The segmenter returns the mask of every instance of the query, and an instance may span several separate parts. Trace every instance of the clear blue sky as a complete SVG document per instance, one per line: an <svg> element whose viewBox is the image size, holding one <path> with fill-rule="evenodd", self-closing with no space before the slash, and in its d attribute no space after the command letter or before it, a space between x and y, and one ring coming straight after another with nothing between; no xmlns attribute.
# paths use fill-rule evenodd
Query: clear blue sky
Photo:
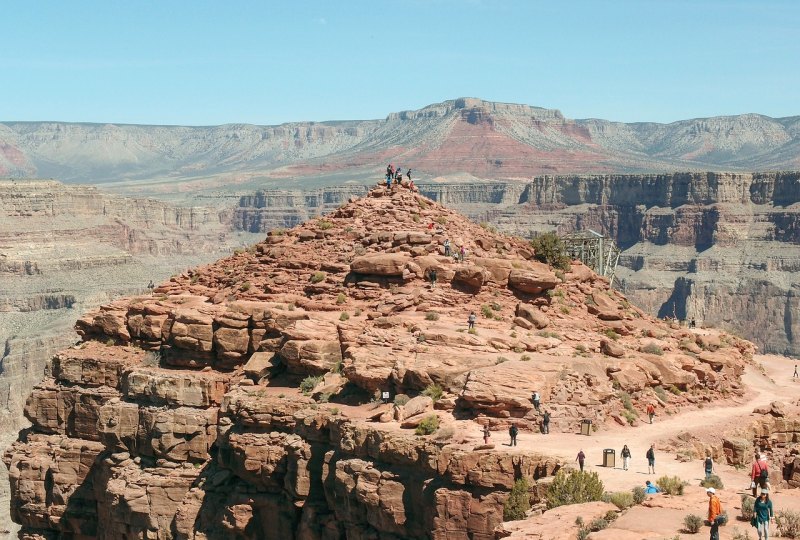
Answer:
<svg viewBox="0 0 800 540"><path fill-rule="evenodd" d="M773 116L800 115L800 1L674 0L601 1L539 2L528 0L392 0L171 1L145 2L108 0L69 2L46 2L7 2L3 8L0 63L0 120L37 120L204 125L240 122L269 125L289 121L384 118L388 113L464 96L558 108L569 118L593 117L624 121L671 121L694 117L757 112Z"/></svg>

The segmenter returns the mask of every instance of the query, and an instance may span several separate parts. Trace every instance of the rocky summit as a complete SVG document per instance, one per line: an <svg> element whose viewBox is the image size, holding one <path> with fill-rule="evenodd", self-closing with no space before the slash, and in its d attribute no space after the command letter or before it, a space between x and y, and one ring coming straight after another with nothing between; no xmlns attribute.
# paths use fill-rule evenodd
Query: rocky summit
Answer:
<svg viewBox="0 0 800 540"><path fill-rule="evenodd" d="M750 342L720 332L697 333L648 317L584 265L574 262L563 272L537 261L529 242L484 228L403 186L375 188L328 215L287 230L272 230L265 240L224 260L177 275L147 295L118 300L86 315L76 323L82 342L55 355L45 378L28 399L25 412L32 425L5 454L12 490L12 518L22 526L21 538L338 539L493 539L503 519L503 504L517 478L529 479L532 500L541 502L549 477L565 463L542 452L477 442L474 433L486 425L497 439L515 422L525 437L535 437L545 409L552 414L551 431L575 433L586 418L600 431L611 425L635 426L647 403L666 413L743 394L741 376L754 351ZM530 401L535 390L542 396L541 412Z"/></svg>

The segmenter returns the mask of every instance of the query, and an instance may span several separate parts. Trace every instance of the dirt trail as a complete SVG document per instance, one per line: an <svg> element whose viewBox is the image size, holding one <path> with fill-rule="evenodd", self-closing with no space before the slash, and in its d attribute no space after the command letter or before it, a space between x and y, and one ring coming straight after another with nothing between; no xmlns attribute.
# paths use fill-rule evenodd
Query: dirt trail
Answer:
<svg viewBox="0 0 800 540"><path fill-rule="evenodd" d="M730 428L736 419L749 415L755 407L777 401L796 400L800 395L800 383L794 383L791 379L793 364L783 356L757 356L756 360L764 366L767 376L762 375L755 367L748 367L743 377L748 393L739 404L698 409L672 416L657 417L652 425L645 423L635 428L617 426L606 428L589 436L553 432L549 435L525 432L519 434L517 448L507 447L508 437L505 433L493 433L493 441L498 448L510 451L532 450L539 451L568 460L574 460L579 450L583 450L587 457L586 464L589 470L597 471L609 490L627 489L642 484L648 479L654 480L663 474L676 475L693 483L700 480L703 475L703 461L681 462L676 460L674 453L658 452L658 442L673 437L682 432ZM744 488L749 485L748 471L739 471L727 465L716 464L716 470L726 484L735 489ZM647 475L646 451L651 443L656 443L656 475ZM615 450L617 462L615 468L602 467L603 450L608 448ZM628 444L632 455L629 471L622 470L621 449L624 444ZM481 440L480 426L470 430L470 437L477 441Z"/></svg>

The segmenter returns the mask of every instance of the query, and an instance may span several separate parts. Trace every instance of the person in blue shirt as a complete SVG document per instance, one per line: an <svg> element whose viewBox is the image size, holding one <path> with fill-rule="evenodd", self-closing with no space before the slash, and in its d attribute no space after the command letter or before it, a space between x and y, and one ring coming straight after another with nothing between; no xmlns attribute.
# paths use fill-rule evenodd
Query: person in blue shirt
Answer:
<svg viewBox="0 0 800 540"><path fill-rule="evenodd" d="M645 493L648 494L655 494L660 492L659 488L648 480L647 482L646 480Z"/></svg>

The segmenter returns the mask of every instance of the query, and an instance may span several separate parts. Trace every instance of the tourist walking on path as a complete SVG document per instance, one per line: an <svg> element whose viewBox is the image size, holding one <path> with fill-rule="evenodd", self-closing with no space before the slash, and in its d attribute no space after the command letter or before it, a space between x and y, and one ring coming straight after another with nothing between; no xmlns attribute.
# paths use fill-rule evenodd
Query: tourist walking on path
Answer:
<svg viewBox="0 0 800 540"><path fill-rule="evenodd" d="M649 423L652 424L653 422L653 418L655 415L655 409L652 403L648 403L646 410L647 414L649 418Z"/></svg>
<svg viewBox="0 0 800 540"><path fill-rule="evenodd" d="M537 413L540 411L540 395L538 391L534 391L532 397L532 402L535 409Z"/></svg>
<svg viewBox="0 0 800 540"><path fill-rule="evenodd" d="M648 474L655 474L655 461L654 444L652 444L646 453L646 457L648 461Z"/></svg>
<svg viewBox="0 0 800 540"><path fill-rule="evenodd" d="M769 537L769 528L770 520L774 519L773 504L769 497L769 492L766 490L762 490L761 494L755 501L753 510L754 514L750 524L756 528L759 540L767 540Z"/></svg>
<svg viewBox="0 0 800 540"><path fill-rule="evenodd" d="M627 445L624 445L622 450L621 451L621 455L623 462L623 470L627 471L628 470L631 453Z"/></svg>
<svg viewBox="0 0 800 540"><path fill-rule="evenodd" d="M704 466L705 478L707 479L713 474L714 468L714 463L712 457L709 455L707 455L704 462Z"/></svg>
<svg viewBox="0 0 800 540"><path fill-rule="evenodd" d="M549 434L550 415L549 411L545 410L544 413L542 421L542 430L543 434Z"/></svg>
<svg viewBox="0 0 800 540"><path fill-rule="evenodd" d="M752 480L751 485L753 497L757 497L759 486L762 490L769 489L768 474L769 476L767 459L765 454L756 455L751 469L751 478Z"/></svg>
<svg viewBox="0 0 800 540"><path fill-rule="evenodd" d="M580 471L584 471L584 467L585 457L586 457L582 449L581 449L577 455L576 460L579 463Z"/></svg>
<svg viewBox="0 0 800 540"><path fill-rule="evenodd" d="M516 424L517 423L513 423L509 429L510 441L510 446L516 446L517 442L518 428Z"/></svg>
<svg viewBox="0 0 800 540"><path fill-rule="evenodd" d="M468 317L468 329L474 329L476 318L475 312L473 310Z"/></svg>
<svg viewBox="0 0 800 540"><path fill-rule="evenodd" d="M708 521L711 527L710 534L710 540L719 540L719 526L722 521L722 510L720 501L713 487L706 489L706 491L709 498L708 513Z"/></svg>
<svg viewBox="0 0 800 540"><path fill-rule="evenodd" d="M490 432L488 425L485 425L483 429L483 434L484 444L489 444Z"/></svg>

